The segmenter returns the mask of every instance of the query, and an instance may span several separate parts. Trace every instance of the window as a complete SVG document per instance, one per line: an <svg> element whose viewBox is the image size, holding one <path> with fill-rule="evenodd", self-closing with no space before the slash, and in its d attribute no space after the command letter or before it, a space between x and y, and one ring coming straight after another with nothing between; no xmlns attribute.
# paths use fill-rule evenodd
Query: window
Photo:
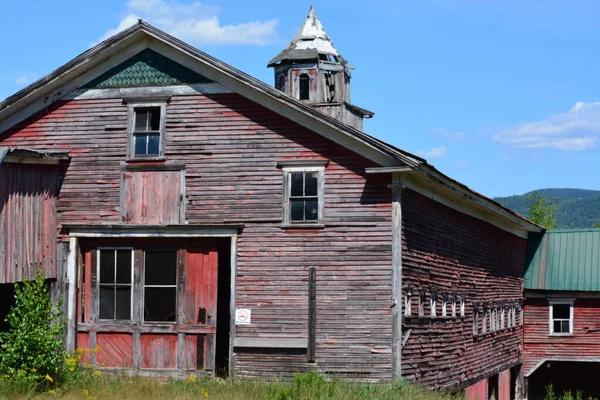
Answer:
<svg viewBox="0 0 600 400"><path fill-rule="evenodd" d="M144 322L176 322L177 274L177 251L146 251L144 259Z"/></svg>
<svg viewBox="0 0 600 400"><path fill-rule="evenodd" d="M549 309L550 315L550 335L567 335L573 333L573 301L551 301Z"/></svg>
<svg viewBox="0 0 600 400"><path fill-rule="evenodd" d="M98 262L99 302L99 319L104 320L131 320L132 279L132 258L133 252L129 249L101 249L99 252Z"/></svg>
<svg viewBox="0 0 600 400"><path fill-rule="evenodd" d="M324 170L325 162L321 162L319 166L292 166L286 167L287 163L279 163L283 167L284 177L284 225L307 225L311 226L323 224L324 181Z"/></svg>
<svg viewBox="0 0 600 400"><path fill-rule="evenodd" d="M285 92L285 88L286 78L285 74L280 74L277 81L277 89L278 89Z"/></svg>
<svg viewBox="0 0 600 400"><path fill-rule="evenodd" d="M164 141L166 102L151 103L147 102L145 103L139 103L129 104L129 150L128 154L129 158L142 159L154 159L164 157Z"/></svg>
<svg viewBox="0 0 600 400"><path fill-rule="evenodd" d="M309 100L310 98L310 90L309 92L310 84L310 77L305 73L304 73L299 76L299 100Z"/></svg>

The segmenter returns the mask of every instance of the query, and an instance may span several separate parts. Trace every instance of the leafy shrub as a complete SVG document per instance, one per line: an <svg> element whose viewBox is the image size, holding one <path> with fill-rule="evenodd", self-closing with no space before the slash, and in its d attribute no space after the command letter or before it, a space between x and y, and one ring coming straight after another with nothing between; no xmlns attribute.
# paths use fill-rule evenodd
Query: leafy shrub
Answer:
<svg viewBox="0 0 600 400"><path fill-rule="evenodd" d="M9 332L0 333L0 372L5 379L23 383L46 382L47 385L64 379L66 354L62 338L64 330L64 324L61 311L53 305L49 295L49 290L39 269L34 280L26 280L15 285L15 302L7 317Z"/></svg>

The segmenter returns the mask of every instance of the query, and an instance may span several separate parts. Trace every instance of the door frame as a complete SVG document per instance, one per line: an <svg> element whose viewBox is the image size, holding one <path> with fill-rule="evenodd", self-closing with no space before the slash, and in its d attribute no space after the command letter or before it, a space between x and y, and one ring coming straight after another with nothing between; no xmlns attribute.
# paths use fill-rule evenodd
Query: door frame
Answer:
<svg viewBox="0 0 600 400"><path fill-rule="evenodd" d="M93 238L97 239L106 238L171 238L175 239L206 238L230 238L230 299L229 303L230 311L229 334L229 376L233 377L234 368L233 347L236 334L235 316L236 298L236 271L237 249L237 238L244 225L173 225L151 226L129 225L63 225L63 229L68 232L69 246L66 262L67 306L67 320L66 349L70 354L75 353L77 333L77 283L79 278L77 274L81 256L79 245L79 240Z"/></svg>

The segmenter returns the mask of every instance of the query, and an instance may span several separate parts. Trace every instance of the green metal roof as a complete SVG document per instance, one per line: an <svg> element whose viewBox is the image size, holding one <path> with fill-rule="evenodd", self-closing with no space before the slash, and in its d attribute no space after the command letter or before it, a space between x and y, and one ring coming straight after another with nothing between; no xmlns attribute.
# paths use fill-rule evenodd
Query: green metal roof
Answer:
<svg viewBox="0 0 600 400"><path fill-rule="evenodd" d="M528 255L526 261L525 289L542 290L573 291L600 291L600 229L593 229L569 229L549 230L544 233L530 236L528 247Z"/></svg>

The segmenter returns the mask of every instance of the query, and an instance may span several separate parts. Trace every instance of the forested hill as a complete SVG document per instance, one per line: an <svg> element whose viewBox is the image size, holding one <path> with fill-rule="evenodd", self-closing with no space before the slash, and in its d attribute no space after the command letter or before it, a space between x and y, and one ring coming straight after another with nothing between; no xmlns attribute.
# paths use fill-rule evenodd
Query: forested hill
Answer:
<svg viewBox="0 0 600 400"><path fill-rule="evenodd" d="M600 221L600 190L570 189L541 189L537 191L542 194L551 203L556 204L557 208L555 216L557 220L557 228L584 228L591 227ZM527 198L528 193L521 195L517 195L506 197L498 197L494 199L507 207L512 209L524 216L528 215L527 205L529 204Z"/></svg>

